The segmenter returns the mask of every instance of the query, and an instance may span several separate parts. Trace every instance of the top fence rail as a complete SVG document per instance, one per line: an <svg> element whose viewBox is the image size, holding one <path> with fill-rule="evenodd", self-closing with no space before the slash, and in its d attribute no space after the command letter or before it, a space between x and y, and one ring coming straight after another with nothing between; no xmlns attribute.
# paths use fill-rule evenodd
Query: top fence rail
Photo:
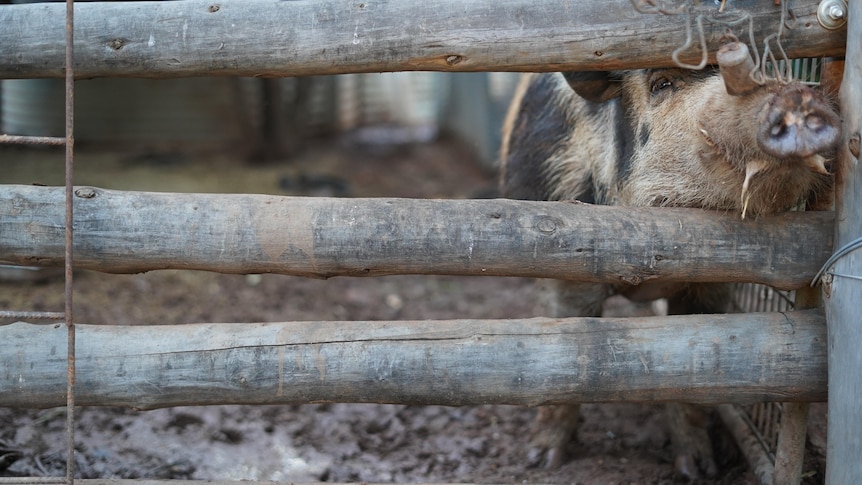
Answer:
<svg viewBox="0 0 862 485"><path fill-rule="evenodd" d="M184 0L165 2L85 2L75 5L75 75L79 78L106 77L181 77L211 75L248 76L286 76L395 71L518 71L603 70L673 66L672 53L686 43L686 25L696 29L694 17L702 15L723 21L702 23L710 60L730 22L748 14L752 20L729 26L741 38L749 39L749 29L758 43L780 29L782 8L766 0L728 1L721 13L716 2L701 2L686 15L650 15L637 12L630 0L589 0L541 2L530 0L436 0L422 1L366 0L336 1L226 0L216 1ZM62 3L0 5L0 78L63 77L64 48ZM843 56L847 29L828 30L817 21L818 0L796 0L790 5L795 27L783 31L781 42L789 57ZM697 63L702 56L698 41L679 54L679 61Z"/></svg>

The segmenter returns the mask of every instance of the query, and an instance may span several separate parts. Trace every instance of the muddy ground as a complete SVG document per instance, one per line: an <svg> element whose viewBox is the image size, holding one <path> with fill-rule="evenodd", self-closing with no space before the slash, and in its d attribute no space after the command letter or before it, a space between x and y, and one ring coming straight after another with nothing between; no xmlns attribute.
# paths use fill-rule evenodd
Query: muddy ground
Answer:
<svg viewBox="0 0 862 485"><path fill-rule="evenodd" d="M568 448L569 459L560 469L549 471L540 467L540 455L533 445L535 409L499 405L461 408L363 404L189 407L146 411L112 408L80 408L76 419L77 476L91 478L247 479L298 482L429 482L621 484L674 483L672 459L659 404L584 404L581 427ZM418 276L319 280L273 275L240 276L178 271L159 271L137 275L75 274L75 315L78 322L130 325L200 322L231 322L483 318L517 318L544 314L535 281L521 278L481 278ZM267 193L271 194L450 198L494 196L494 174L480 167L468 148L450 140L429 144L394 146L366 146L344 139L319 144L288 160L264 163L244 161L224 154L202 156L167 151L147 153L99 153L78 147L75 184L134 190ZM65 467L65 410L0 410L0 476L61 476ZM61 152L50 149L0 148L0 183L62 184ZM63 282L42 272L43 281L0 281L0 309L63 311ZM756 479L718 426L714 428L721 469L719 477L699 484L754 484ZM824 405L814 405L812 415L804 484L823 483L825 443ZM618 299L610 305L609 312L633 311Z"/></svg>

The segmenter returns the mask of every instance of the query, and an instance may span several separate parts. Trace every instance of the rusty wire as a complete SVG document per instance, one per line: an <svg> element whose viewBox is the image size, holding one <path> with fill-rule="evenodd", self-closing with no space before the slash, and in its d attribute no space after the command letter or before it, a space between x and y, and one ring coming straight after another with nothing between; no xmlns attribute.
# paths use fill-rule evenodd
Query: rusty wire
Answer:
<svg viewBox="0 0 862 485"><path fill-rule="evenodd" d="M687 64L679 60L679 55L686 50L690 48L693 42L691 14L691 8L685 1L672 7L667 7L664 2L658 2L655 0L631 0L633 6L638 12L646 14L660 14L669 16L683 14L685 15L686 40L683 45L674 50L671 55L672 59L677 66L681 68L697 70L703 69L707 63L708 53L703 25L703 14L696 15L695 21L697 28L701 53L701 61L697 64Z"/></svg>
<svg viewBox="0 0 862 485"><path fill-rule="evenodd" d="M35 136L5 135L0 133L0 144L18 144L41 145L54 145L58 146L66 144L66 139L63 137Z"/></svg>
<svg viewBox="0 0 862 485"><path fill-rule="evenodd" d="M754 56L754 67L749 77L758 84L762 85L769 79L774 79L782 83L791 81L793 77L789 59L783 47L781 40L785 30L795 28L797 21L796 15L789 7L789 0L781 1L780 21L777 31L763 38L763 50L758 49L754 34L754 24L752 15L748 12L724 13L726 4L723 0L717 12L708 14L698 13L692 21L692 4L687 1L675 3L658 0L630 0L636 11L646 14L660 14L669 16L685 15L685 26L686 38L682 45L672 52L671 57L675 65L681 68L699 70L707 65L708 52L703 24L705 20L710 23L724 26L730 28L748 22L749 43ZM688 64L680 61L679 55L690 48L694 41L692 22L696 26L701 55L699 64ZM774 51L778 52L780 59L776 59ZM772 65L772 73L768 70ZM784 61L782 66L778 61Z"/></svg>
<svg viewBox="0 0 862 485"><path fill-rule="evenodd" d="M72 300L73 294L72 288L73 280L72 262L73 250L73 188L74 118L74 0L66 0L65 44L65 210L65 282L64 286L65 298L65 321L67 328L67 376L67 451L66 483L74 485L75 458L74 453L75 395L75 331Z"/></svg>
<svg viewBox="0 0 862 485"><path fill-rule="evenodd" d="M53 485L66 483L66 479L62 477L0 477L0 485Z"/></svg>
<svg viewBox="0 0 862 485"><path fill-rule="evenodd" d="M29 311L6 311L0 310L0 318L6 318L30 320L46 319L57 320L63 320L66 316L65 312L51 312Z"/></svg>
<svg viewBox="0 0 862 485"><path fill-rule="evenodd" d="M767 60L773 67L773 74L778 81L783 82L790 82L793 78L792 67L788 57L781 43L781 37L786 27L789 30L794 28L798 22L794 12L788 8L788 0L781 1L781 18L777 32L765 37L763 41L764 46L763 57L763 62L761 68L761 73L764 78L768 76L767 69ZM785 71L783 74L779 63L775 58L770 47L770 43L773 39L784 64Z"/></svg>
<svg viewBox="0 0 862 485"><path fill-rule="evenodd" d="M701 61L697 64L686 64L679 60L679 55L690 47L692 43L692 37L691 14L690 9L685 10L686 19L685 23L686 29L686 40L684 44L673 51L671 57L675 64L680 67L688 69L698 70L702 69L706 66L708 58L708 52L703 25L703 14L697 15L695 19L699 40L701 55Z"/></svg>

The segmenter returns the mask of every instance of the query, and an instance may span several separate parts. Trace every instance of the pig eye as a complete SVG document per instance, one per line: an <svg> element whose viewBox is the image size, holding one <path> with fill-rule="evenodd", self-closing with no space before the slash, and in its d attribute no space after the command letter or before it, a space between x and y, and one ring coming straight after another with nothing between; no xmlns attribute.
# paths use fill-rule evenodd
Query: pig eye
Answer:
<svg viewBox="0 0 862 485"><path fill-rule="evenodd" d="M673 82L669 78L665 77L658 77L652 81L650 89L652 94L656 94L663 90L673 87Z"/></svg>

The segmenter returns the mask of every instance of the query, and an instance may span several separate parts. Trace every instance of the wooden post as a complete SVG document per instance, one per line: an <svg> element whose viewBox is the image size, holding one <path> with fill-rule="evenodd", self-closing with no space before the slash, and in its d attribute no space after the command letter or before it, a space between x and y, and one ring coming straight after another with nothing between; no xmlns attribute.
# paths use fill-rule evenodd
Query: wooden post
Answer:
<svg viewBox="0 0 862 485"><path fill-rule="evenodd" d="M803 469L809 407L809 403L800 403L784 402L782 406L782 410L778 440L775 452L774 479L769 485L798 485L801 481L801 476ZM797 290L794 308L798 310L817 308L821 307L820 293L818 288L810 286Z"/></svg>
<svg viewBox="0 0 862 485"><path fill-rule="evenodd" d="M829 362L828 434L826 483L830 485L862 484L862 378L862 320L859 315L862 302L862 256L862 251L857 250L838 260L827 277L824 286L824 299L828 322ZM862 1L849 1L846 61L840 99L844 125L844 144L840 150L840 177L837 198L838 221L836 236L836 250L855 238L862 237L862 169L860 165L860 134L862 130Z"/></svg>

